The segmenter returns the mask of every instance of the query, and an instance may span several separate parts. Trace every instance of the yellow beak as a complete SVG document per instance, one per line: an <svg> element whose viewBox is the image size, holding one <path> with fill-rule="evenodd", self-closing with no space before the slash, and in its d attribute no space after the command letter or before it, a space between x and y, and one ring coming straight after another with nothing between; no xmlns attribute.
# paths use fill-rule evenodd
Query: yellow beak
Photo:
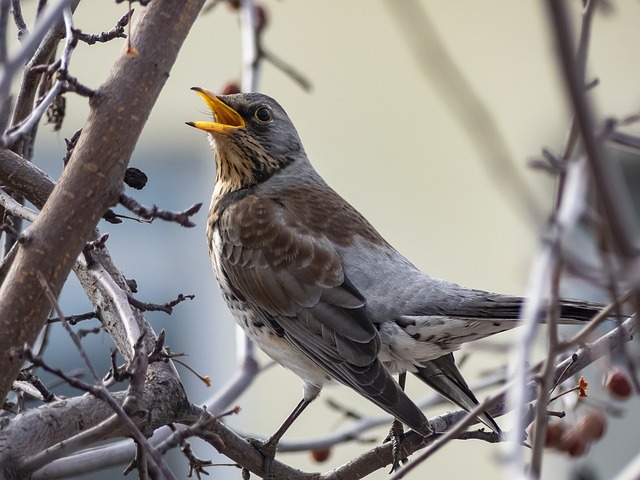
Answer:
<svg viewBox="0 0 640 480"><path fill-rule="evenodd" d="M215 94L205 89L198 87L193 87L192 90L198 93L205 101L212 112L214 117L214 122L208 122L201 121L195 122L185 122L189 125L204 131L226 134L233 129L245 127L245 122L241 116L233 109L220 100Z"/></svg>

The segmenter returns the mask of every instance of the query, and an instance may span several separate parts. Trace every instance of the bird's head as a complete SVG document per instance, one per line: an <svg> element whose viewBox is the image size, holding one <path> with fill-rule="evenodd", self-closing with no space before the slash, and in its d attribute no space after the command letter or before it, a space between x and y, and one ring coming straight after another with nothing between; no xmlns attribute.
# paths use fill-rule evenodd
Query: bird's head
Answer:
<svg viewBox="0 0 640 480"><path fill-rule="evenodd" d="M210 141L216 157L216 195L222 195L255 185L269 179L273 174L300 159L305 157L302 145L295 128L282 107L273 99L263 94L251 93L216 96L203 88L193 87L195 91L205 100L213 115L213 121L188 122L186 124L210 133Z"/></svg>

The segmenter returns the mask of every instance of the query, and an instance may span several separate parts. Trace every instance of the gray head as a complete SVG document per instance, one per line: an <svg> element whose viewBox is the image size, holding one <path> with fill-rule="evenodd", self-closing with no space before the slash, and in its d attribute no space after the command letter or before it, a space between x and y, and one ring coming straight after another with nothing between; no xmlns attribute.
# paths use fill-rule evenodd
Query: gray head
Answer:
<svg viewBox="0 0 640 480"><path fill-rule="evenodd" d="M258 184L270 178L273 174L297 161L304 161L306 157L296 129L284 110L275 100L263 94L257 93L249 93L217 96L201 87L193 88L206 102L213 114L213 122L186 122L190 125L209 133L211 142L216 158L216 188L218 196Z"/></svg>

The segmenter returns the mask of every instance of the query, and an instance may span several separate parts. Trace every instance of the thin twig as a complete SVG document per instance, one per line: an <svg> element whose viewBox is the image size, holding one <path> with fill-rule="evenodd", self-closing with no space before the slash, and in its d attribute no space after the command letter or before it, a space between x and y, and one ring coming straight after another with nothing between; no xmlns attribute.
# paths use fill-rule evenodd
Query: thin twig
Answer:
<svg viewBox="0 0 640 480"><path fill-rule="evenodd" d="M24 219L30 222L34 222L37 217L38 213L16 201L11 195L7 194L4 190L0 189L0 205L8 212L13 216Z"/></svg>
<svg viewBox="0 0 640 480"><path fill-rule="evenodd" d="M189 219L198 212L202 206L202 203L198 203L183 212L172 212L160 209L156 206L149 208L142 205L133 198L123 194L121 194L119 201L123 206L143 219L149 221L151 221L156 218L177 223L184 227L191 228L197 225Z"/></svg>
<svg viewBox="0 0 640 480"><path fill-rule="evenodd" d="M524 422L526 406L525 397L528 366L540 317L547 308L547 293L549 289L550 276L558 259L559 249L563 237L575 224L585 204L586 186L587 186L585 160L569 163L564 195L547 240L541 247L533 265L527 290L527 299L521 315L523 327L520 331L520 338L514 343L512 360L514 382L509 392L509 400L514 410L515 424L511 431L507 445L509 465L513 478L519 477L524 471L524 461L521 449L521 436L525 428Z"/></svg>
<svg viewBox="0 0 640 480"><path fill-rule="evenodd" d="M431 445L422 452L409 463L405 464L397 473L389 478L389 480L399 480L416 468L422 463L439 450L451 440L456 438L466 430L470 426L477 423L477 417L497 402L497 396L492 399L488 398L481 402L472 410L463 419L456 423L454 427L449 430Z"/></svg>
<svg viewBox="0 0 640 480"><path fill-rule="evenodd" d="M49 31L54 24L58 22L63 12L73 0L58 0L58 2L50 6L39 18L33 31L27 36L25 41L20 49L14 54L9 56L6 62L0 70L0 98L6 98L9 90L11 81L16 73L21 70L26 61L31 57L38 47L41 41Z"/></svg>
<svg viewBox="0 0 640 480"><path fill-rule="evenodd" d="M54 294L51 290L45 277L39 270L36 274L46 295L51 303L52 307L60 319L63 326L72 340L91 374L96 382L100 384L101 380L82 345L80 337L72 330L67 322Z"/></svg>
<svg viewBox="0 0 640 480"><path fill-rule="evenodd" d="M196 297L193 295L187 295L179 294L177 298L164 304L157 304L142 302L138 300L134 297L132 295L128 295L129 303L138 309L142 311L161 311L171 315L175 306L187 300L191 300Z"/></svg>
<svg viewBox="0 0 640 480"><path fill-rule="evenodd" d="M552 248L557 249L554 255L557 259L551 273L551 293L547 333L547 353L539 380L537 401L535 407L535 416L532 431L536 432L533 442L529 470L529 475L533 478L539 478L541 473L548 417L547 406L550 402L550 393L555 386L551 375L554 369L557 356L561 351L558 335L558 325L560 313L559 303L560 303L559 293L563 262L559 252L560 246L558 237ZM588 0L584 9L578 51L576 55L580 78L584 80L585 76L592 20L596 2L595 0ZM578 128L577 117L573 115L570 127L560 161L567 163L578 141ZM554 215L558 214L563 206L562 200L567 184L568 169L564 167L559 174L554 209ZM586 184L586 179L579 180Z"/></svg>
<svg viewBox="0 0 640 480"><path fill-rule="evenodd" d="M5 146L11 145L19 139L28 134L33 129L50 106L55 100L65 89L67 82L65 76L67 74L71 55L77 43L73 33L73 20L71 12L68 8L64 8L62 12L64 20L66 36L65 45L59 61L59 69L62 73L51 88L29 115L17 125L14 126L0 138L0 143ZM2 76L3 70L0 70L0 83L2 80ZM86 87L78 89L86 93Z"/></svg>
<svg viewBox="0 0 640 480"><path fill-rule="evenodd" d="M542 367L542 372L538 379L538 394L536 403L534 408L535 412L533 429L536 433L533 442L529 470L529 474L533 479L540 476L545 445L545 435L548 417L547 410L551 392L554 386L552 375L554 371L559 349L558 327L560 318L560 301L559 292L562 269L562 259L559 253L560 244L553 246L557 251L553 254L557 259L554 265L551 274L550 296L547 326L547 354Z"/></svg>
<svg viewBox="0 0 640 480"><path fill-rule="evenodd" d="M584 94L584 81L580 74L581 67L575 59L571 25L565 3L554 0L547 0L547 6L552 25L568 95L575 112L576 118L598 196L605 212L605 221L621 255L633 263L638 259L634 242L633 227L636 223L634 220L627 187L617 164L606 160L600 140L596 137L592 112Z"/></svg>
<svg viewBox="0 0 640 480"><path fill-rule="evenodd" d="M134 11L133 8L121 17L114 28L108 31L97 34L85 34L78 30L74 31L77 39L90 45L97 43L104 43L117 38L126 38L125 29Z"/></svg>
<svg viewBox="0 0 640 480"><path fill-rule="evenodd" d="M7 44L8 38L7 34L9 13L11 9L10 5L8 1L2 1L0 4L0 65L7 61L6 60L8 55L8 49Z"/></svg>
<svg viewBox="0 0 640 480"><path fill-rule="evenodd" d="M266 49L260 44L260 53L263 58L283 73L288 76L306 92L310 92L312 89L312 85L311 81L294 67L269 50Z"/></svg>
<svg viewBox="0 0 640 480"><path fill-rule="evenodd" d="M22 14L21 4L20 0L11 0L11 10L14 22L18 30L18 40L22 43L22 39L29 35L28 28Z"/></svg>
<svg viewBox="0 0 640 480"><path fill-rule="evenodd" d="M259 33L256 27L256 16L254 0L240 0L240 14L241 34L242 56L242 83L241 88L243 92L256 92L259 82L260 67L259 46Z"/></svg>
<svg viewBox="0 0 640 480"><path fill-rule="evenodd" d="M33 374L27 371L23 371L18 377L18 381L14 383L14 385L20 381L28 382L32 387L36 389L41 396L42 401L49 403L60 399L48 389L40 379L40 378Z"/></svg>

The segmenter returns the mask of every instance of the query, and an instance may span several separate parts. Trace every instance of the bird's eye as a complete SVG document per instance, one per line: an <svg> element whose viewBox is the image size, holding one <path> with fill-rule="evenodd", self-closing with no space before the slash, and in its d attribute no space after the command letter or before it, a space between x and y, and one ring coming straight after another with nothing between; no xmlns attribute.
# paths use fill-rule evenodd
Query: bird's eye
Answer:
<svg viewBox="0 0 640 480"><path fill-rule="evenodd" d="M271 121L272 117L272 113L271 109L265 106L260 106L255 112L255 116L260 122L265 123Z"/></svg>

